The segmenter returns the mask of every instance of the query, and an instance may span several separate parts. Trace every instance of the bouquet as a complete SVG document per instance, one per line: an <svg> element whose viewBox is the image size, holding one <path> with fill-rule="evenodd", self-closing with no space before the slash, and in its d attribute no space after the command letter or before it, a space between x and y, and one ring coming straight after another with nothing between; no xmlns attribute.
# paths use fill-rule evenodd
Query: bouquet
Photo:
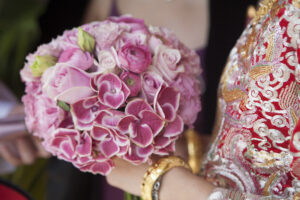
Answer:
<svg viewBox="0 0 300 200"><path fill-rule="evenodd" d="M199 59L196 53L183 45L176 36L165 28L146 26L142 20L128 16L110 18L102 22L94 22L65 32L49 43L39 46L36 52L27 56L25 65L21 72L21 76L26 85L26 93L22 98L25 108L27 129L41 139L46 150L61 159L68 161L81 170L97 174L107 175L114 166L113 157L119 157L135 164L150 162L151 155L167 155L175 150L175 141L183 131L185 125L191 127L201 109L199 84L197 77L201 72Z"/></svg>

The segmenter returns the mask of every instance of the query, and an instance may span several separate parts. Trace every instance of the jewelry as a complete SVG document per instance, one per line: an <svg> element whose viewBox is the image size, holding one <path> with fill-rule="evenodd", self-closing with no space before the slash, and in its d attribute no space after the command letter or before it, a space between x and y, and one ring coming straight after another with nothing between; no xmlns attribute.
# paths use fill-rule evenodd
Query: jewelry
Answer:
<svg viewBox="0 0 300 200"><path fill-rule="evenodd" d="M171 169L177 167L183 167L187 169L191 170L190 166L184 162L181 158L174 156L170 156L168 157L162 158L156 163L151 166L147 171L144 176L143 181L141 187L141 196L143 200L158 200L158 191L161 184L160 183L160 179L162 175L169 171Z"/></svg>

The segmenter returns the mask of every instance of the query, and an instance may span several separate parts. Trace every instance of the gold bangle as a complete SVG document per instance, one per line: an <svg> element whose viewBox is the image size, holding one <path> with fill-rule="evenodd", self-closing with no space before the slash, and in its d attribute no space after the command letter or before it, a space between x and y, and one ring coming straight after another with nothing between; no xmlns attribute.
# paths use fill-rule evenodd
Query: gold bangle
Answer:
<svg viewBox="0 0 300 200"><path fill-rule="evenodd" d="M175 156L168 156L170 157L166 157L162 158L157 162L150 167L145 174L143 180L141 187L141 196L143 200L152 200L152 192L154 184L161 176L171 169L177 167L183 167L188 169L191 170L190 166L186 163L180 158Z"/></svg>

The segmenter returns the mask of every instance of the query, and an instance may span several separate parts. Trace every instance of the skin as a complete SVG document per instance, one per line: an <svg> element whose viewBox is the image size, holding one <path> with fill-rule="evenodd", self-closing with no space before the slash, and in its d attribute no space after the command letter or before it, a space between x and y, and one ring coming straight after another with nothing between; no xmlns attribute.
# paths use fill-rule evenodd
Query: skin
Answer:
<svg viewBox="0 0 300 200"><path fill-rule="evenodd" d="M26 132L22 132L13 134L11 134L15 136L14 137L6 139L0 141L0 156L5 160L11 164L15 166L26 164L32 164L38 157L42 157L45 158L50 156L50 154L44 150L39 139L34 136L30 135ZM17 106L11 111L9 115L12 115L24 112L24 109L22 105L18 105L20 106Z"/></svg>

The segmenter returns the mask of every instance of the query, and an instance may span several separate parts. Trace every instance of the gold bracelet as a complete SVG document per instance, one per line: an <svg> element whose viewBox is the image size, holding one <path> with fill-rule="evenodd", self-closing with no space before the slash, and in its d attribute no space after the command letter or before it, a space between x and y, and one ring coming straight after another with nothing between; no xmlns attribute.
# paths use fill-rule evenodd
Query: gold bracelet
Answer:
<svg viewBox="0 0 300 200"><path fill-rule="evenodd" d="M153 200L152 195L152 193L153 187L156 181L164 174L171 169L177 167L183 167L188 169L191 170L190 166L186 163L180 158L175 156L168 156L170 157L166 157L162 158L157 162L150 167L145 174L143 180L141 187L141 196L143 200Z"/></svg>

